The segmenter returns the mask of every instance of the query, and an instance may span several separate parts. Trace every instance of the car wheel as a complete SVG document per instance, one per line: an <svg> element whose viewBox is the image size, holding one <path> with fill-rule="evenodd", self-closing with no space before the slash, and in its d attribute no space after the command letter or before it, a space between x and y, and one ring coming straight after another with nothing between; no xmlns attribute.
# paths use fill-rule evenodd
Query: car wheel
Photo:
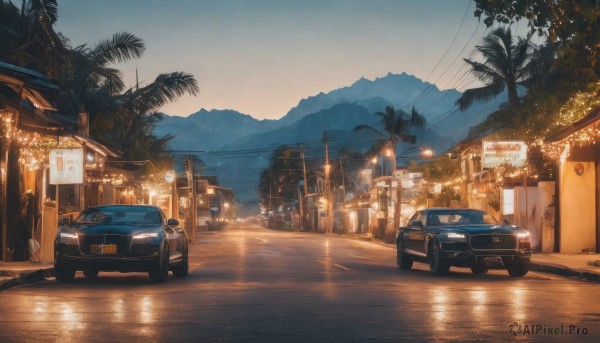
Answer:
<svg viewBox="0 0 600 343"><path fill-rule="evenodd" d="M399 242L397 246L397 264L399 269L405 270L409 270L412 268L413 262L412 258L403 250L403 246L402 242Z"/></svg>
<svg viewBox="0 0 600 343"><path fill-rule="evenodd" d="M511 277L520 277L524 276L528 273L530 266L531 265L527 262L517 262L507 266L507 270L508 272Z"/></svg>
<svg viewBox="0 0 600 343"><path fill-rule="evenodd" d="M471 266L471 268L470 268L473 274L485 274L488 272L488 268L482 260L478 261L477 261L475 265Z"/></svg>
<svg viewBox="0 0 600 343"><path fill-rule="evenodd" d="M449 272L450 266L447 261L440 257L441 253L437 240L435 240L431 243L430 264L430 271L435 275L444 275Z"/></svg>
<svg viewBox="0 0 600 343"><path fill-rule="evenodd" d="M157 283L161 283L165 281L168 277L169 263L168 257L169 255L166 249L163 251L163 255L161 261L157 263L157 264L153 269L149 271L149 277L151 281Z"/></svg>
<svg viewBox="0 0 600 343"><path fill-rule="evenodd" d="M73 281L75 276L75 270L71 268L65 267L66 266L55 265L54 267L54 271L55 277L58 282L68 283Z"/></svg>
<svg viewBox="0 0 600 343"><path fill-rule="evenodd" d="M92 267L87 267L83 269L83 273L84 277L88 280L93 280L97 279L99 272L100 271L96 268Z"/></svg>
<svg viewBox="0 0 600 343"><path fill-rule="evenodd" d="M188 253L186 252L182 261L182 264L176 267L172 270L174 276L177 277L183 277L187 276L189 269L189 264Z"/></svg>

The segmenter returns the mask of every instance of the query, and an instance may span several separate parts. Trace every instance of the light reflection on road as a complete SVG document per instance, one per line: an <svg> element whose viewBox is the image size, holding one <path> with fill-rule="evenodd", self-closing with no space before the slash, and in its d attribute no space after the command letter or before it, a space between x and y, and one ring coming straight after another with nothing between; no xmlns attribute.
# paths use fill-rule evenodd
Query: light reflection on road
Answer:
<svg viewBox="0 0 600 343"><path fill-rule="evenodd" d="M120 298L113 300L113 305L112 312L113 316L111 317L111 321L114 322L122 322L125 318L123 300Z"/></svg>
<svg viewBox="0 0 600 343"><path fill-rule="evenodd" d="M282 232L253 227L202 235L192 251L192 262L197 266L186 279L170 277L165 284L148 283L147 273L102 273L96 282L85 281L79 272L74 284L59 284L52 280L0 293L0 316L14 308L19 310L0 323L0 341L29 341L41 336L49 341L99 341L115 337L133 341L287 341L381 341L456 340L507 341L513 339L508 326L514 322L549 325L574 324L594 329L588 338L597 338L600 316L595 309L600 295L598 286L562 278L552 279L532 273L523 278L510 278L504 270L492 270L486 275L472 275L468 269L453 268L447 277L431 276L425 263L416 263L412 271L401 271L396 268L394 250L380 245L319 234Z"/></svg>
<svg viewBox="0 0 600 343"><path fill-rule="evenodd" d="M320 261L324 268L323 271L325 277L324 284L324 296L329 299L333 299L337 297L338 293L337 290L336 283L333 279L333 272L332 268L334 264L332 257L331 248L331 243L329 238L325 238L323 245L323 259L324 260Z"/></svg>
<svg viewBox="0 0 600 343"><path fill-rule="evenodd" d="M431 314L431 323L436 323L432 327L434 331L439 332L443 332L446 330L447 310L448 302L447 293L446 287L436 287L431 290L431 295L430 297L432 305Z"/></svg>
<svg viewBox="0 0 600 343"><path fill-rule="evenodd" d="M483 317L486 313L486 307L488 306L487 301L488 296L487 291L480 287L476 287L475 289L470 291L471 297L473 301L472 311L475 318L479 318Z"/></svg>
<svg viewBox="0 0 600 343"><path fill-rule="evenodd" d="M519 287L516 287L511 290L511 296L510 294L511 303L510 308L513 310L511 311L513 316L516 321L522 321L526 320L526 316L524 304L526 303L525 301L528 297L528 293L526 289L523 289Z"/></svg>
<svg viewBox="0 0 600 343"><path fill-rule="evenodd" d="M149 296L144 296L140 299L139 314L139 319L141 323L146 324L150 324L154 323L154 316L158 311L158 309L154 307L153 297Z"/></svg>

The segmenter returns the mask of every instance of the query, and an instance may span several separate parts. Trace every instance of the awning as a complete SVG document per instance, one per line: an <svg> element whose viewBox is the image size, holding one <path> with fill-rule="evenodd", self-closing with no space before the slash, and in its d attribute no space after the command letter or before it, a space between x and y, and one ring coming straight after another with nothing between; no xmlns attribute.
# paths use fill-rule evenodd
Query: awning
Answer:
<svg viewBox="0 0 600 343"><path fill-rule="evenodd" d="M600 121L600 107L596 107L598 108L593 109L589 114L580 120L569 125L556 131L547 137L543 142L557 142L586 127L596 122Z"/></svg>
<svg viewBox="0 0 600 343"><path fill-rule="evenodd" d="M83 135L79 133L70 131L63 131L60 136L70 136L81 144L86 146L86 147L90 148L104 157L114 158L119 159L123 158L121 153L111 148L107 147L107 146L92 139L91 137Z"/></svg>

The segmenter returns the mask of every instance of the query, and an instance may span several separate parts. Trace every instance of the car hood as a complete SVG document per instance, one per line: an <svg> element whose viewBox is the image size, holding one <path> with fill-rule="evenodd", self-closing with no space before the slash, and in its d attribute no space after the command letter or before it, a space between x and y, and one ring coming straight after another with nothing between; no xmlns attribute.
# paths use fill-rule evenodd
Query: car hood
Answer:
<svg viewBox="0 0 600 343"><path fill-rule="evenodd" d="M126 235L143 230L160 229L162 225L152 225L130 224L91 224L89 225L66 225L65 227L70 229L80 234L93 235L109 234Z"/></svg>
<svg viewBox="0 0 600 343"><path fill-rule="evenodd" d="M514 226L490 225L458 225L456 226L444 226L433 228L432 227L432 231L436 231L440 233L447 232L457 232L468 233L469 235L490 234L514 234L522 228Z"/></svg>

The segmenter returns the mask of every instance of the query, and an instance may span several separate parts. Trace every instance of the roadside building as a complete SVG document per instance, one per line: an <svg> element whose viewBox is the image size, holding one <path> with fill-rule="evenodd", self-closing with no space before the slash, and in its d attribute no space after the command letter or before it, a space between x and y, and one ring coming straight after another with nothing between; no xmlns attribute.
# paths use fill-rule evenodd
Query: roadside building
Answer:
<svg viewBox="0 0 600 343"><path fill-rule="evenodd" d="M118 165L107 168L112 161L121 160L119 153L92 139L88 134L87 114L83 113L72 117L60 114L55 106L65 89L56 81L34 71L0 62L0 128L1 132L0 153L1 184L0 201L1 234L0 243L2 261L15 261L31 259L47 261L53 261L53 239L60 219L72 219L83 207L99 204L114 203L119 196L120 190L128 175L128 169Z"/></svg>
<svg viewBox="0 0 600 343"><path fill-rule="evenodd" d="M354 234L364 234L368 233L369 224L370 200L370 193L366 192L361 194L354 198L343 203L344 214L343 223L343 233Z"/></svg>
<svg viewBox="0 0 600 343"><path fill-rule="evenodd" d="M459 159L461 170L461 177L454 180L450 180L441 186L454 187L461 192L461 200L453 204L454 207L465 207L484 210L490 213L499 220L505 220L512 224L524 227L530 231L532 249L543 252L554 252L554 219L551 214L554 204L555 182L542 180L552 180L554 176L536 168L530 161L534 153L524 141L507 140L502 138L502 133L498 132L486 136L467 139L454 147L448 153L448 157Z"/></svg>
<svg viewBox="0 0 600 343"><path fill-rule="evenodd" d="M553 133L545 139L544 152L555 159L558 172L558 198L556 230L556 251L564 253L600 252L600 219L598 215L600 211L600 108L594 108L582 119Z"/></svg>

